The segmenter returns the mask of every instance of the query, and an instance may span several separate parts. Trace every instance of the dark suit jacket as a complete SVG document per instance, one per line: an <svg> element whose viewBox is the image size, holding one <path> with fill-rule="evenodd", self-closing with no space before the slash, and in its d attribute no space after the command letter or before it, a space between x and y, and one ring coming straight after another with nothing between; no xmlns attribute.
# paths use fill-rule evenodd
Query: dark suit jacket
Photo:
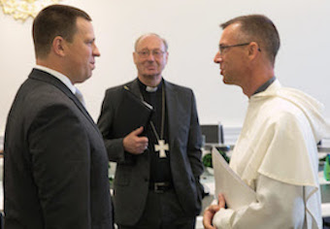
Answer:
<svg viewBox="0 0 330 229"><path fill-rule="evenodd" d="M5 229L71 229L75 228L84 229L113 229L111 202L109 190L108 171L108 163L106 151L102 137L96 125L83 106L67 87L59 80L51 75L40 70L34 69L27 80L23 83L16 96L9 114L6 127L4 149L5 154L4 185L4 191Z"/></svg>
<svg viewBox="0 0 330 229"><path fill-rule="evenodd" d="M192 90L164 81L166 93L166 103L168 114L170 157L170 163L174 186L177 195L180 203L187 215L193 217L199 214L201 207L202 192L203 188L199 182L199 177L203 170L201 159L201 133L199 124L194 96ZM148 192L149 175L150 167L148 153L144 153L140 155L133 155L124 151L123 147L122 138L118 139L114 139L112 135L112 125L116 122L115 115L117 111L123 95L123 85L107 90L103 103L100 118L99 116L98 125L104 138L108 154L110 160L117 162L114 184L114 198L115 222L119 224L134 225L140 218L144 209ZM126 84L134 94L140 97L139 81L135 80Z"/></svg>

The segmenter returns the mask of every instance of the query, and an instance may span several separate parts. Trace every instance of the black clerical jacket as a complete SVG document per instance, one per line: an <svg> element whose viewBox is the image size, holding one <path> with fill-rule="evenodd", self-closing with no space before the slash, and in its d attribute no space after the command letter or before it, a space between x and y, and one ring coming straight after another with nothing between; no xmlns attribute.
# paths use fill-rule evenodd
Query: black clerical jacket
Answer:
<svg viewBox="0 0 330 229"><path fill-rule="evenodd" d="M200 213L203 188L199 181L199 177L203 171L201 159L201 134L196 107L195 99L192 90L164 81L166 93L166 103L168 115L168 123L170 155L170 164L174 188L180 203L187 215L194 217ZM108 89L105 95L100 116L98 121L98 125L104 138L105 144L107 149L109 160L117 162L117 166L114 183L114 196L115 222L119 224L134 225L140 218L143 212L149 190L150 166L148 154L144 153L140 155L131 155L123 150L123 138L113 138L112 133L112 127L115 122L116 113L123 94L123 86L127 86L134 93L140 97L140 91L137 79L124 85Z"/></svg>

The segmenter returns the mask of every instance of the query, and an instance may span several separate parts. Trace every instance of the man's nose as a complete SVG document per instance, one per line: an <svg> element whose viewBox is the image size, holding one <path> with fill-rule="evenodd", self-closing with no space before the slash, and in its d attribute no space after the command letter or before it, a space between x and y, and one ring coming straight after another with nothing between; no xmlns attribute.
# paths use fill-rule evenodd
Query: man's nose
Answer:
<svg viewBox="0 0 330 229"><path fill-rule="evenodd" d="M98 56L99 57L101 55L99 50L97 46L94 44L93 53L94 56Z"/></svg>
<svg viewBox="0 0 330 229"><path fill-rule="evenodd" d="M215 55L214 59L214 63L219 63L223 60L222 59L220 52L218 51Z"/></svg>
<svg viewBox="0 0 330 229"><path fill-rule="evenodd" d="M155 59L154 55L151 51L147 57L147 60L150 61L154 61Z"/></svg>

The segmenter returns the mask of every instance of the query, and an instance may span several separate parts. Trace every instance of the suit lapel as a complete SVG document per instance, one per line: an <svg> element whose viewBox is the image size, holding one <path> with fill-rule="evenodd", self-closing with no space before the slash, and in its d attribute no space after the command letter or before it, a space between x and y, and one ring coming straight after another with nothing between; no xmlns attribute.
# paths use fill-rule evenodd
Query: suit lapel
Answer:
<svg viewBox="0 0 330 229"><path fill-rule="evenodd" d="M168 115L168 122L169 134L170 140L169 138L170 147L170 151L173 152L174 141L175 137L175 127L177 123L176 122L176 109L178 104L177 101L177 97L175 89L172 84L171 84L165 80L164 80L166 101L167 113L172 115ZM134 80L124 86L126 86L137 96L141 99L141 94L138 81L137 79Z"/></svg>
<svg viewBox="0 0 330 229"><path fill-rule="evenodd" d="M141 95L139 84L137 79L134 80L124 86L127 86L133 94L135 94L138 98L142 98L142 93Z"/></svg>
<svg viewBox="0 0 330 229"><path fill-rule="evenodd" d="M177 114L177 97L176 92L172 84L171 84L164 80L165 88L166 103L168 118L168 124L169 138L170 152L174 152L173 148L174 146L175 132L176 134L175 128L177 124L176 121L177 119L175 118Z"/></svg>
<svg viewBox="0 0 330 229"><path fill-rule="evenodd" d="M71 91L67 86L58 79L52 75L46 72L37 69L33 69L33 70L29 76L29 78L45 82L50 84L56 87L61 91L75 103L75 104L88 120L92 123L94 127L98 130L98 129L95 124L95 123L91 117L88 112L78 99Z"/></svg>

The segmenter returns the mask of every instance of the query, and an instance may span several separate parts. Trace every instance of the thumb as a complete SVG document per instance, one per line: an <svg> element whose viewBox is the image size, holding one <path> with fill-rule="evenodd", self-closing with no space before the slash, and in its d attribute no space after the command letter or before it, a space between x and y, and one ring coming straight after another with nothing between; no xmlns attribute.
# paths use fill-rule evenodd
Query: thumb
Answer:
<svg viewBox="0 0 330 229"><path fill-rule="evenodd" d="M140 127L132 132L133 134L137 136L141 134L142 133L144 128L143 127L142 125L141 127Z"/></svg>
<svg viewBox="0 0 330 229"><path fill-rule="evenodd" d="M225 199L222 193L219 193L218 196L218 206L221 208L225 208L225 203L226 205Z"/></svg>

